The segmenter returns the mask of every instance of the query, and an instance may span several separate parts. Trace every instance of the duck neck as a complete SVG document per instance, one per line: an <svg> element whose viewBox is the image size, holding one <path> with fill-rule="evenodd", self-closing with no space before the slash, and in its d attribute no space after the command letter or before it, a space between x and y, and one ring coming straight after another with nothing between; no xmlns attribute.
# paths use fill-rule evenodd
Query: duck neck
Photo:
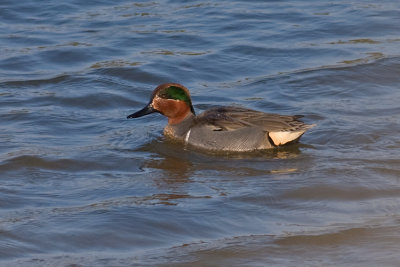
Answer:
<svg viewBox="0 0 400 267"><path fill-rule="evenodd" d="M176 116L173 117L169 117L168 120L168 124L171 125L175 125L179 124L187 119L187 118L194 117L194 115L193 113L189 111L187 111L180 113L174 115Z"/></svg>
<svg viewBox="0 0 400 267"><path fill-rule="evenodd" d="M184 137L184 136L187 132L192 127L195 116L194 114L190 112L178 123L176 124L172 124L170 123L165 127L164 132L167 136L171 136L179 139Z"/></svg>

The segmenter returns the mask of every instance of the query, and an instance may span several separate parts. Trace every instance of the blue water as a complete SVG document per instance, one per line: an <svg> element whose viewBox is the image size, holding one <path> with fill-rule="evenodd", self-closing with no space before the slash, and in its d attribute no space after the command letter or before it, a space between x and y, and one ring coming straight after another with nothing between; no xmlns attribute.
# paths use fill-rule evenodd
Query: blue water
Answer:
<svg viewBox="0 0 400 267"><path fill-rule="evenodd" d="M400 139L399 135L400 91L400 3L396 1L177 1L134 2L128 1L4 1L0 1L0 266L294 266L358 266L374 265L397 266L400 261ZM318 125L303 136L299 144L274 150L243 154L212 155L184 148L163 138L162 132L167 120L157 113L134 121L125 117L148 103L152 90L163 82L178 82L190 89L196 113L217 105L238 105L266 112L304 115L304 121Z"/></svg>

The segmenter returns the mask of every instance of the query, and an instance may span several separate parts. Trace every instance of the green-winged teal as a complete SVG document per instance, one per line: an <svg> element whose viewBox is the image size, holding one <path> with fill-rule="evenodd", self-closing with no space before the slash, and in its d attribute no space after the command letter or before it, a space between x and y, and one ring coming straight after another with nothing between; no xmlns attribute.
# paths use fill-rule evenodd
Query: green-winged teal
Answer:
<svg viewBox="0 0 400 267"><path fill-rule="evenodd" d="M299 120L300 116L290 116L266 113L245 108L227 106L208 109L200 115L196 116L191 101L189 90L185 87L179 84L173 83L167 83L158 86L153 92L150 101L147 106L139 111L128 116L127 118L137 118L155 112L159 112L168 118L168 124L163 131L165 135L188 145L209 150L226 151L248 151L273 148L279 146L298 141L303 134L315 125L308 125Z"/></svg>

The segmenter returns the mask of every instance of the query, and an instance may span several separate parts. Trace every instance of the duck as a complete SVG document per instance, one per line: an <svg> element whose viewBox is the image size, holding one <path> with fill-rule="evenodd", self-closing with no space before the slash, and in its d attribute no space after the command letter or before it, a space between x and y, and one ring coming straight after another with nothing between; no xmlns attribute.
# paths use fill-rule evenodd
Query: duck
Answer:
<svg viewBox="0 0 400 267"><path fill-rule="evenodd" d="M193 107L189 90L183 85L176 83L164 83L155 88L147 105L140 110L127 116L127 119L137 118L154 113L160 113L168 118L168 123L165 127L163 132L165 136L181 143L187 146L213 151L242 152L276 148L293 143L298 142L301 136L309 129L315 126L315 124L306 124L299 119L304 116L299 115L291 116L268 113L237 106L223 106L211 108L198 115L197 116Z"/></svg>

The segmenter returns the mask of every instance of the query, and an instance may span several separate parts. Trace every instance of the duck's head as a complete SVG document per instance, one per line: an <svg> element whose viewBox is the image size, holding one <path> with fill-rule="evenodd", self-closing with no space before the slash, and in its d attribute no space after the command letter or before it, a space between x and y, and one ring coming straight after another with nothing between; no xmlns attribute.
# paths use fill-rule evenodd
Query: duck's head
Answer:
<svg viewBox="0 0 400 267"><path fill-rule="evenodd" d="M126 117L129 118L136 118L156 112L158 112L169 118L168 119L168 124L176 124L180 122L184 119L190 114L195 114L191 101L190 94L188 89L182 85L175 83L167 83L160 85L153 91L150 102L142 109Z"/></svg>

